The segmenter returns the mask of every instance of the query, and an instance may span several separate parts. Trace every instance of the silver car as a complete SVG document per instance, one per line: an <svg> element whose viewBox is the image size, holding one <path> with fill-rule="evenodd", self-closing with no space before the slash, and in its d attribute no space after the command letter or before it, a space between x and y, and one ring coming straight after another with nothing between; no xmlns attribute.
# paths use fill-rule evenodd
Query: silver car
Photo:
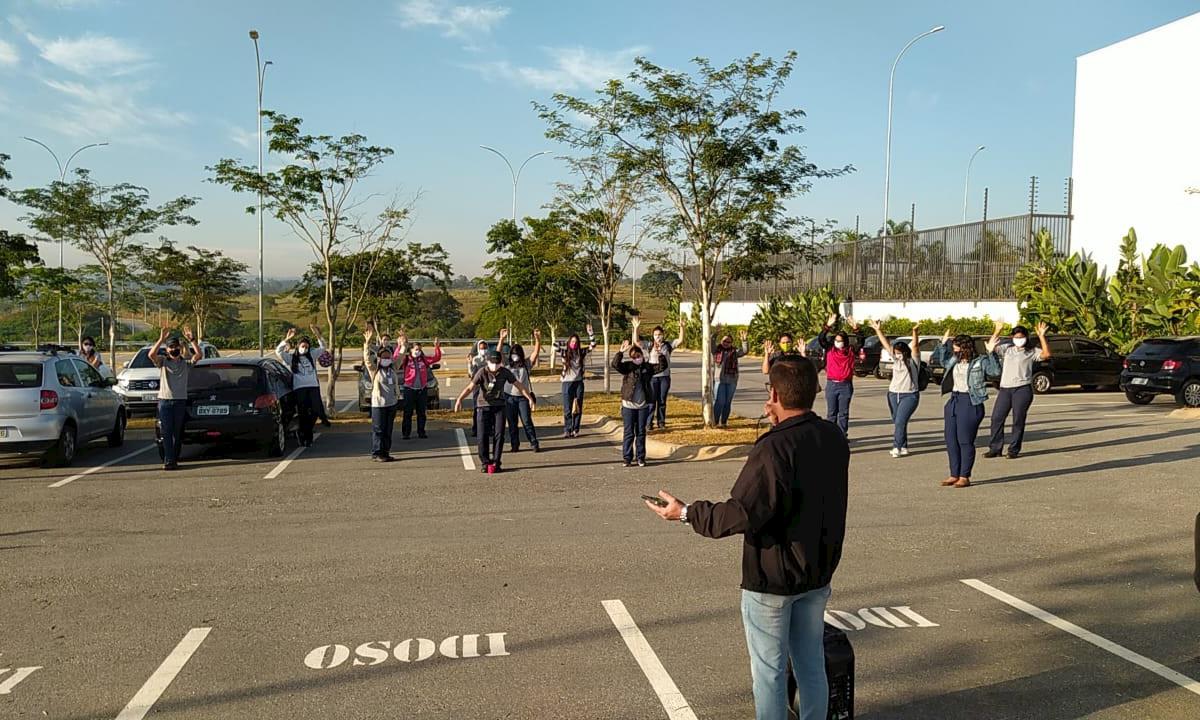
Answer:
<svg viewBox="0 0 1200 720"><path fill-rule="evenodd" d="M0 457L41 457L46 465L65 466L72 462L80 445L104 437L111 448L124 443L127 413L123 400L113 389L114 379L104 377L85 361L72 355L52 352L0 352Z"/></svg>

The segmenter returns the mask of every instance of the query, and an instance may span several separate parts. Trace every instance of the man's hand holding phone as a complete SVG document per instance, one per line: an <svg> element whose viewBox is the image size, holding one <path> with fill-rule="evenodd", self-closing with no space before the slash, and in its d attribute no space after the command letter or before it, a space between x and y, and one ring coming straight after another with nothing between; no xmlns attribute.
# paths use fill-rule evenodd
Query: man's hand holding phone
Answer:
<svg viewBox="0 0 1200 720"><path fill-rule="evenodd" d="M658 497L648 496L643 496L646 506L658 515L665 520L678 521L681 516L684 505L684 503L665 491L659 491Z"/></svg>

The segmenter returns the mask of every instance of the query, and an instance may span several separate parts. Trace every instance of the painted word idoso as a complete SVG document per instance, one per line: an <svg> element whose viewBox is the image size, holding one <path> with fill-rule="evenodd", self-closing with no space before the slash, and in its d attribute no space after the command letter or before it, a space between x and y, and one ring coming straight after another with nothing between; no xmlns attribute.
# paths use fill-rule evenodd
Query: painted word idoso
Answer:
<svg viewBox="0 0 1200 720"><path fill-rule="evenodd" d="M306 655L304 663L307 667L316 670L332 669L343 665L353 657L351 666L372 666L384 663L391 659L405 663L426 661L437 655L450 659L460 659L509 656L505 644L505 633L487 633L449 636L438 643L426 638L412 638L397 642L387 640L367 642L359 645L352 652L349 646L340 644L325 645L315 648ZM480 638L485 638L487 652L481 652Z"/></svg>

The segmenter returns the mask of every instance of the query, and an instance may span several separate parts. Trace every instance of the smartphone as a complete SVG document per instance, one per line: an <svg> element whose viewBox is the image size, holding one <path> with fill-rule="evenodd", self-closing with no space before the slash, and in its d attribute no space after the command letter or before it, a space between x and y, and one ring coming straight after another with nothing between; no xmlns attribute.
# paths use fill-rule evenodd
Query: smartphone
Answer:
<svg viewBox="0 0 1200 720"><path fill-rule="evenodd" d="M657 496L641 495L642 499L646 501L650 502L660 507L665 507L669 504L667 500Z"/></svg>

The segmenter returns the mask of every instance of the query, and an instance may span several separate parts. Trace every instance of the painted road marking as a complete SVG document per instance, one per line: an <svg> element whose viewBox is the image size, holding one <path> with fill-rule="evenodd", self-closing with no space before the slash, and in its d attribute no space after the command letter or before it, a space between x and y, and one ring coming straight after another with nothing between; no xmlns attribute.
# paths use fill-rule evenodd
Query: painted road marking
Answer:
<svg viewBox="0 0 1200 720"><path fill-rule="evenodd" d="M357 404L357 399L350 399L340 408L340 412L347 412L351 410L353 406Z"/></svg>
<svg viewBox="0 0 1200 720"><path fill-rule="evenodd" d="M620 600L605 600L602 604L634 658L651 684L670 720L697 720L696 716L661 663L656 654Z"/></svg>
<svg viewBox="0 0 1200 720"><path fill-rule="evenodd" d="M489 651L481 656L479 649L480 634L455 635L445 638L439 644L428 638L410 638L397 643L387 640L362 643L351 652L350 646L339 644L325 645L315 648L306 655L303 662L306 667L316 670L331 669L344 664L353 656L352 666L372 666L382 664L392 657L403 663L426 661L440 653L442 657L453 659L464 659L484 657L499 657L512 655L506 649L505 639L506 633L485 633Z"/></svg>
<svg viewBox="0 0 1200 720"><path fill-rule="evenodd" d="M4 675L11 670L8 668L0 668L0 694L10 694L15 687L35 671L41 669L42 666L16 668L11 676L4 678Z"/></svg>
<svg viewBox="0 0 1200 720"><path fill-rule="evenodd" d="M962 579L963 583L1044 622L1079 638L1160 676L1195 694L1200 695L1200 682L1191 678L1135 652L1009 594L999 590L977 579Z"/></svg>
<svg viewBox="0 0 1200 720"><path fill-rule="evenodd" d="M463 464L465 470L475 470L475 467L470 447L467 443L465 433L463 429L459 428L455 430L458 441L460 454Z"/></svg>
<svg viewBox="0 0 1200 720"><path fill-rule="evenodd" d="M116 718L116 720L142 720L211 631L210 627L192 628L140 689Z"/></svg>
<svg viewBox="0 0 1200 720"><path fill-rule="evenodd" d="M272 469L263 479L268 480L274 479L280 475L307 447L301 446L295 449ZM320 437L321 433L315 433L313 436L314 440Z"/></svg>
<svg viewBox="0 0 1200 720"><path fill-rule="evenodd" d="M866 629L868 624L887 629L941 627L914 611L908 606L894 606L890 608L882 607L861 608L855 613L837 610L827 610L824 617L825 622L845 631L857 631ZM906 617L902 620L896 613Z"/></svg>
<svg viewBox="0 0 1200 720"><path fill-rule="evenodd" d="M94 473L100 470L141 454L155 448L157 446L152 444L122 456L63 479L49 485L50 488L57 488Z"/></svg>

